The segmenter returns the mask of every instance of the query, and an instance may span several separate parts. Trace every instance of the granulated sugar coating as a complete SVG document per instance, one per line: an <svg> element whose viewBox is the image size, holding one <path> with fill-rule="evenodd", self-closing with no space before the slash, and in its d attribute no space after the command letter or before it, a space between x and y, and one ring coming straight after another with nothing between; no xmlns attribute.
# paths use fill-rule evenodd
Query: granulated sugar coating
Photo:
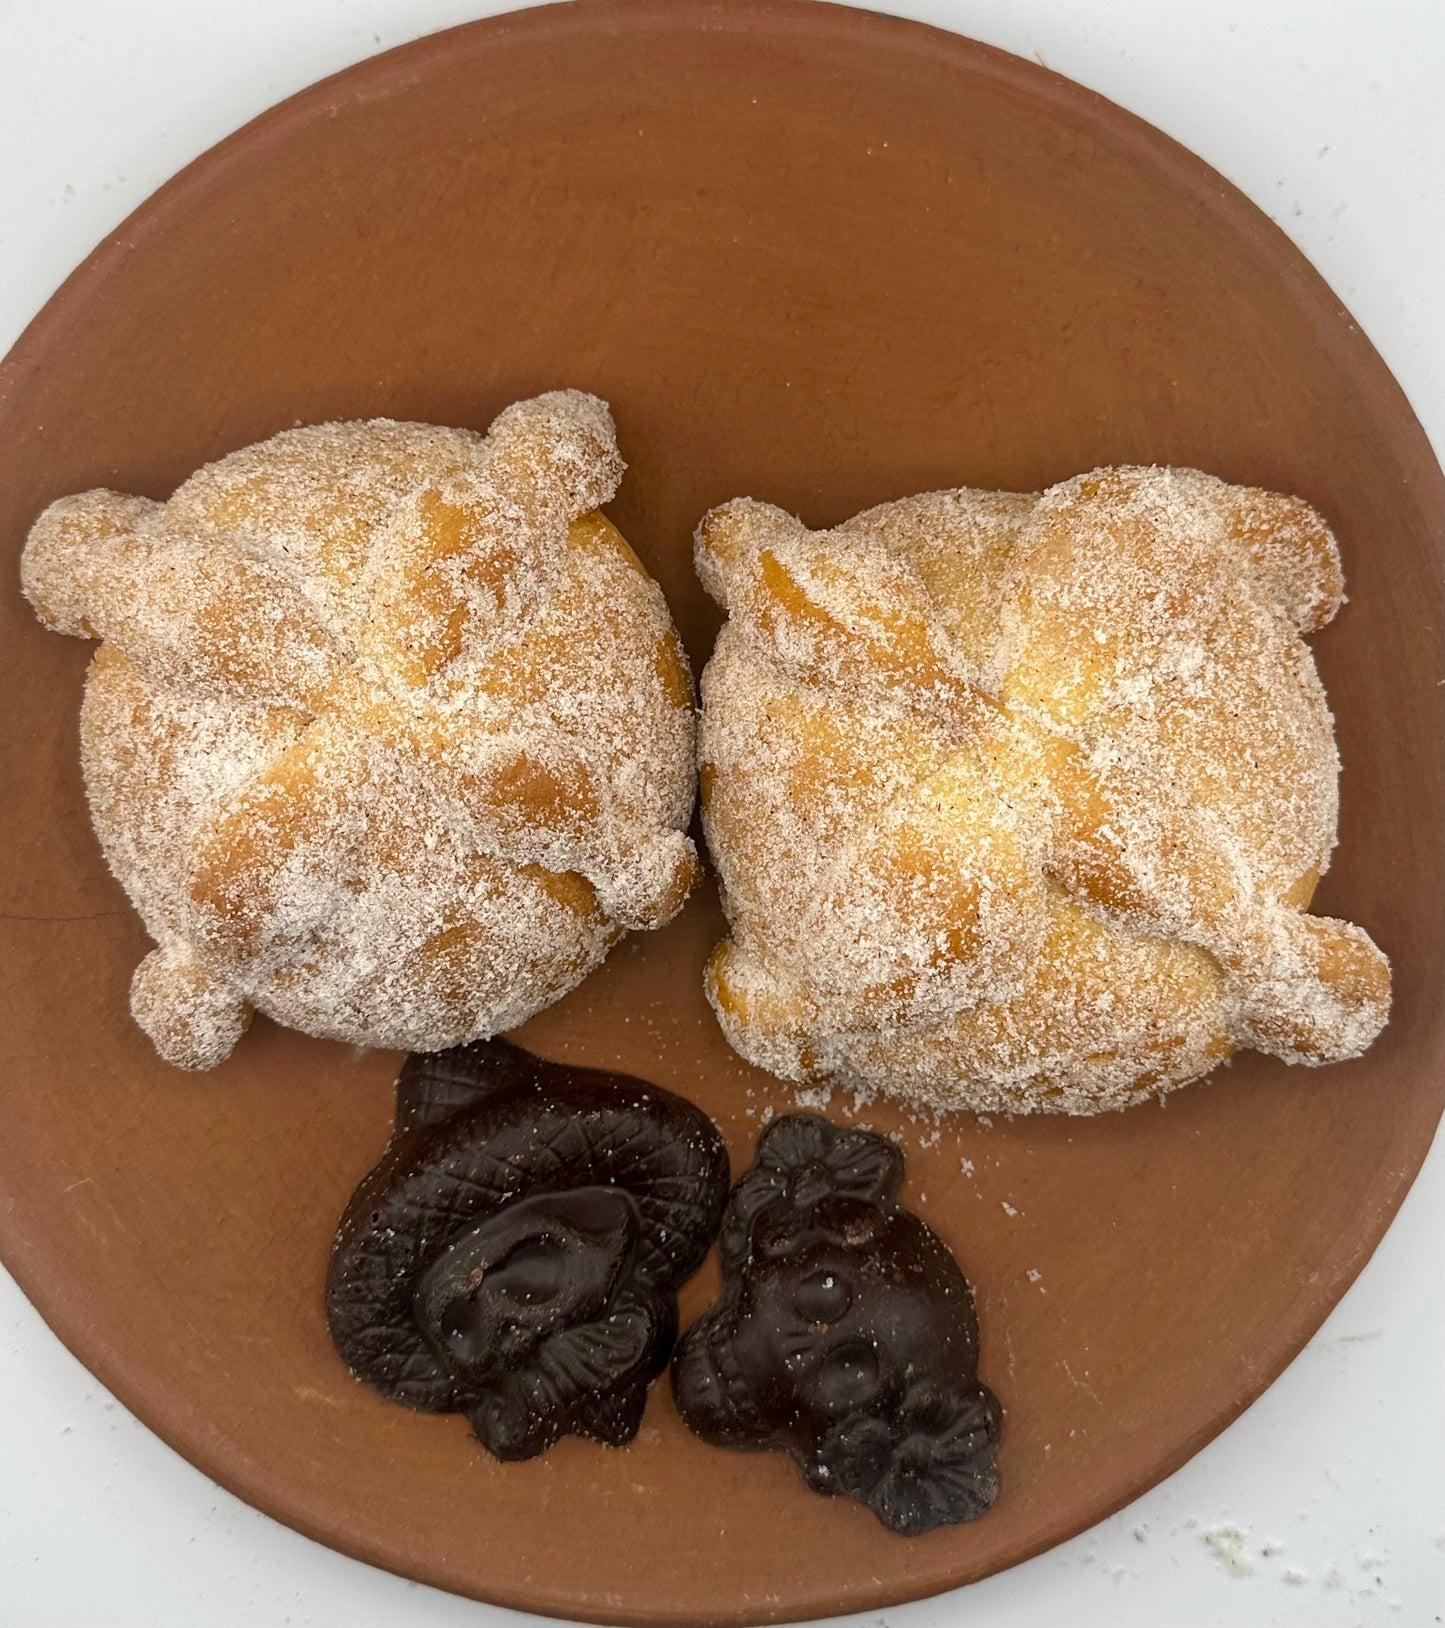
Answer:
<svg viewBox="0 0 1445 1628"><path fill-rule="evenodd" d="M1180 469L1117 467L1068 480L1039 497L952 490L886 504L822 534L772 506L739 499L708 514L696 537L699 576L730 615L704 676L700 756L706 828L731 931L710 960L706 988L730 1042L746 1058L789 1080L885 1091L936 1107L1092 1113L1168 1092L1246 1046L1310 1065L1359 1055L1383 1027L1389 1007L1389 964L1359 927L1305 912L1335 843L1337 762L1331 717L1303 634L1328 622L1343 600L1338 551L1327 526L1305 503Z"/></svg>
<svg viewBox="0 0 1445 1628"><path fill-rule="evenodd" d="M577 984L625 929L659 926L681 907L698 869L686 829L693 804L694 713L690 671L661 594L616 530L595 509L614 495L623 470L606 404L571 390L516 404L486 434L380 420L290 430L200 470L163 505L103 490L57 501L36 522L22 560L23 587L45 625L102 643L87 677L81 755L94 823L108 860L157 943L132 982L132 1012L166 1059L183 1067L208 1068L227 1056L255 1009L309 1033L410 1050L436 1050L515 1026Z"/></svg>

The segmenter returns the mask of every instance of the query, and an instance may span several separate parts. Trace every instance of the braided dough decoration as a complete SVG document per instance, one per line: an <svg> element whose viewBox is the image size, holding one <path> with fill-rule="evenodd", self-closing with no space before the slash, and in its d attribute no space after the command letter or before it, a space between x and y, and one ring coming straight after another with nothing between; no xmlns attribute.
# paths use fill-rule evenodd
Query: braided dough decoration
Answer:
<svg viewBox="0 0 1445 1628"><path fill-rule="evenodd" d="M696 562L705 587L730 614L703 678L701 761L704 820L731 932L709 961L706 989L729 1041L744 1057L787 1079L890 1091L930 1106L1092 1114L1192 1081L1242 1046L1311 1065L1359 1055L1387 1020L1389 964L1359 927L1305 912L1335 843L1338 766L1331 719L1303 633L1325 625L1343 600L1338 551L1327 526L1302 500L1229 485L1192 469L1101 469L1034 496L957 490L886 503L827 533L749 499L710 512L698 530Z"/></svg>
<svg viewBox="0 0 1445 1628"><path fill-rule="evenodd" d="M93 820L107 858L158 945L135 972L131 1009L164 1058L186 1068L209 1068L228 1054L256 1009L305 1032L394 1048L437 1050L515 1026L577 984L625 929L658 927L681 907L698 869L691 841L694 717L690 671L660 591L598 507L614 496L624 467L605 403L568 390L510 406L486 434L384 420L295 428L199 470L164 504L102 490L58 500L35 523L22 560L23 589L48 628L102 641L88 675L82 718L82 761Z"/></svg>

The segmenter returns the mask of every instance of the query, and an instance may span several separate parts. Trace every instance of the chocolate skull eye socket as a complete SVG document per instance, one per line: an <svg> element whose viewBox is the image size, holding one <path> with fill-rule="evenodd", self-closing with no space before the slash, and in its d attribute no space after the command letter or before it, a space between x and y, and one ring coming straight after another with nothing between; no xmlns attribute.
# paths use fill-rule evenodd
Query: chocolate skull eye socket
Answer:
<svg viewBox="0 0 1445 1628"><path fill-rule="evenodd" d="M821 1270L811 1274L800 1282L794 1294L794 1310L805 1321L811 1324L827 1326L836 1322L846 1313L852 1302L852 1290L841 1276L832 1271Z"/></svg>
<svg viewBox="0 0 1445 1628"><path fill-rule="evenodd" d="M814 1375L814 1386L818 1401L830 1413L847 1413L867 1405L874 1397L880 1385L880 1366L875 1350L863 1342L855 1341L840 1346L828 1353Z"/></svg>
<svg viewBox="0 0 1445 1628"><path fill-rule="evenodd" d="M772 1203L754 1219L751 1240L753 1251L762 1257L777 1257L787 1254L806 1225L806 1218L788 1203Z"/></svg>
<svg viewBox="0 0 1445 1628"><path fill-rule="evenodd" d="M464 1297L448 1303L439 1318L440 1331L445 1339L447 1348L460 1364L471 1365L485 1356L490 1338L489 1332L472 1298Z"/></svg>
<svg viewBox="0 0 1445 1628"><path fill-rule="evenodd" d="M887 1221L880 1209L874 1203L849 1195L838 1195L826 1199L818 1205L814 1213L814 1223L829 1235L853 1248L871 1242L886 1229Z"/></svg>
<svg viewBox="0 0 1445 1628"><path fill-rule="evenodd" d="M554 1299L562 1286L567 1266L565 1248L559 1240L545 1236L522 1242L499 1264L483 1273L481 1290L500 1294L521 1305L536 1305Z"/></svg>

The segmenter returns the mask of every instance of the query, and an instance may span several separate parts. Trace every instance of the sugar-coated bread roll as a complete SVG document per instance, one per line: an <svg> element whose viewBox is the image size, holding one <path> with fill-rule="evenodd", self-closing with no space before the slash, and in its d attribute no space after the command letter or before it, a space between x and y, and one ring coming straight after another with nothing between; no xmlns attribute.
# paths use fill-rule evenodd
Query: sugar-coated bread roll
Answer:
<svg viewBox="0 0 1445 1628"><path fill-rule="evenodd" d="M1330 714L1303 633L1324 625L1343 601L1338 549L1324 521L1299 499L1233 486L1191 469L1099 469L1035 496L958 490L887 503L825 533L765 504L739 499L709 513L697 532L698 573L729 616L704 676L700 753L705 831L718 867L730 932L708 965L707 991L729 1040L744 1057L787 1079L884 1090L932 1107L1092 1113L1161 1094L1196 1078L1241 1047L1312 1065L1359 1055L1387 1021L1389 964L1358 926L1305 912L1335 843L1338 763Z"/></svg>
<svg viewBox="0 0 1445 1628"><path fill-rule="evenodd" d="M134 976L131 1010L166 1059L183 1067L208 1068L227 1056L255 1010L309 1033L401 1049L436 1050L513 1027L575 986L625 929L657 927L680 908L697 871L686 833L693 802L694 715L690 671L660 591L598 507L614 496L624 467L605 403L565 390L510 406L485 434L382 420L291 429L197 471L165 504L102 490L58 500L36 521L21 564L24 590L47 627L102 642L87 677L81 753L93 820L107 858L157 944Z"/></svg>

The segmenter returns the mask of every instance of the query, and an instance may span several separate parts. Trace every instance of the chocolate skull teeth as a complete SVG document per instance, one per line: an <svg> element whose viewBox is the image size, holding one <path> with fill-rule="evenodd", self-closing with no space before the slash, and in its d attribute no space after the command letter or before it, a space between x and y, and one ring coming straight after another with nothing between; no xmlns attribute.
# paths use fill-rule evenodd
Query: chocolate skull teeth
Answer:
<svg viewBox="0 0 1445 1628"><path fill-rule="evenodd" d="M550 1064L500 1040L408 1057L397 1083L396 1131L380 1162L359 1186L340 1224L328 1273L325 1307L334 1344L354 1375L391 1399L421 1411L465 1411L481 1444L501 1460L532 1458L567 1433L619 1446L636 1435L651 1380L665 1367L676 1335L676 1289L702 1262L728 1196L728 1159L717 1127L700 1110L671 1093L628 1077Z"/></svg>
<svg viewBox="0 0 1445 1628"><path fill-rule="evenodd" d="M689 1427L712 1444L746 1450L784 1450L795 1459L811 1489L857 1499L893 1531L909 1536L976 1518L989 1508L999 1488L994 1456L1002 1422L999 1404L977 1377L978 1331L971 1290L951 1254L924 1222L897 1202L903 1158L891 1141L867 1131L838 1129L815 1115L799 1114L778 1119L764 1132L753 1163L732 1190L719 1238L722 1296L678 1344L671 1377L679 1411Z"/></svg>

